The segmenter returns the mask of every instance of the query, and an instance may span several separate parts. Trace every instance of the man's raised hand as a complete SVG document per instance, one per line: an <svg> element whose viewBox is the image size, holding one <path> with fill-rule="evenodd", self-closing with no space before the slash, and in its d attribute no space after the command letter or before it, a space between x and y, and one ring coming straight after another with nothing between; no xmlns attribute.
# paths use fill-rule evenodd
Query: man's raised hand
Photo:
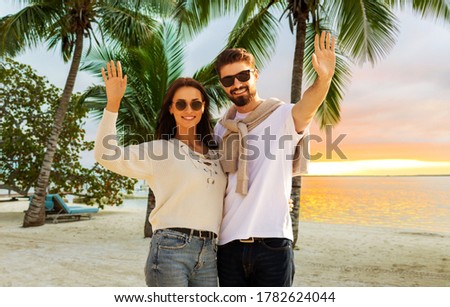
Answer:
<svg viewBox="0 0 450 307"><path fill-rule="evenodd" d="M320 36L316 33L314 44L315 51L312 56L312 63L314 68L318 75L319 79L329 82L334 74L336 64L335 45L335 37L332 38L330 33L323 31Z"/></svg>

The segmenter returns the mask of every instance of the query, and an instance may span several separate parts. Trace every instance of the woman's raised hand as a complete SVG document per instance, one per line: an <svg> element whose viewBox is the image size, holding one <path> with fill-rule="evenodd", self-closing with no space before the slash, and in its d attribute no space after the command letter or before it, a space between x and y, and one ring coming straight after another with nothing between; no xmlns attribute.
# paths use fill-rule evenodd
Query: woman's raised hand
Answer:
<svg viewBox="0 0 450 307"><path fill-rule="evenodd" d="M114 62L115 61L111 61L107 63L107 75L103 67L101 71L105 84L107 97L107 103L106 110L113 112L118 112L120 106L120 102L125 93L127 82L127 77L126 75L122 77L122 69L121 65L119 61L117 63L117 69Z"/></svg>

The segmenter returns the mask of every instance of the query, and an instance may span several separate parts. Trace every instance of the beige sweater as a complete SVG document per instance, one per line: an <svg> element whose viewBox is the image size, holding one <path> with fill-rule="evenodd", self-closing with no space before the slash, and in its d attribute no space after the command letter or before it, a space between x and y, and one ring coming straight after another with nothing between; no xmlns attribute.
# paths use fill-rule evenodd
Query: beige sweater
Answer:
<svg viewBox="0 0 450 307"><path fill-rule="evenodd" d="M117 145L116 134L116 127L117 113L110 112L105 109L103 117L99 125L94 149L95 159L106 168L124 176L140 179L145 179L156 196L156 206L150 216L149 220L154 230L173 227L180 227L201 230L212 231L218 234L222 217L223 202L226 185L226 176L221 169L217 153L211 149L206 157L189 149L187 145L175 139L169 141L159 140L125 147Z"/></svg>

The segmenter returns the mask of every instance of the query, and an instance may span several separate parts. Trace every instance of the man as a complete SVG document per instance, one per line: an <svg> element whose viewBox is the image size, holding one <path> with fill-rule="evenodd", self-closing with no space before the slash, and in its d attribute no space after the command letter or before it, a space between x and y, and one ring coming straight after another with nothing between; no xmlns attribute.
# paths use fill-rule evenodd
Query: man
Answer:
<svg viewBox="0 0 450 307"><path fill-rule="evenodd" d="M276 99L260 99L256 89L258 71L255 67L253 56L244 49L239 48L225 50L217 58L215 67L224 90L234 104L215 127L215 134L219 137L223 151L221 163L228 176L228 184L225 197L223 218L219 239L218 260L219 282L220 286L292 286L295 269L294 265L292 244L293 236L289 208L285 205L290 197L292 176L299 168L298 159L293 159L294 152L298 158L298 145L307 140L303 138L315 113L327 94L335 68L334 38L328 33L323 32L320 37L315 35L315 52L312 57L312 63L318 77L313 85L306 90L301 100L295 104L286 104Z"/></svg>

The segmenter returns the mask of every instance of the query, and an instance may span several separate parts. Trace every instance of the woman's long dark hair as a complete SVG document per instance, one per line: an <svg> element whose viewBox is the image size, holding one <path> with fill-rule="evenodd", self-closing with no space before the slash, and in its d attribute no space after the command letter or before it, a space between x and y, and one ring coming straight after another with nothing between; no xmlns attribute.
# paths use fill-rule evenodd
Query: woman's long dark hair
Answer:
<svg viewBox="0 0 450 307"><path fill-rule="evenodd" d="M205 104L204 107L204 111L200 120L196 127L196 132L200 140L209 148L216 148L217 146L213 138L209 111L210 101L205 89L199 82L191 78L178 78L172 83L163 99L163 103L159 115L156 130L156 139L163 139L168 140L175 137L177 130L177 125L174 117L169 110L176 91L182 87L193 87L200 91Z"/></svg>

